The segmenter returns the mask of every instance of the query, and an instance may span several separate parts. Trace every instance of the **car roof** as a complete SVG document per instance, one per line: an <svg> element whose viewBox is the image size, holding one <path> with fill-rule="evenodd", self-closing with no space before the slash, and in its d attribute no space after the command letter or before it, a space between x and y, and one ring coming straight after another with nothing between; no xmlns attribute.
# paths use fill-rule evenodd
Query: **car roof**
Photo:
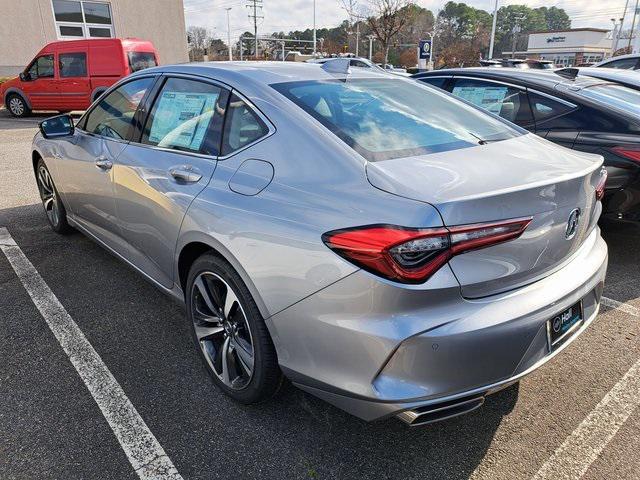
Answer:
<svg viewBox="0 0 640 480"><path fill-rule="evenodd" d="M329 72L322 68L322 64L303 62L262 61L256 62L238 61L230 62L202 62L154 67L139 71L135 74L166 73L191 74L206 77L236 86L259 87L278 83L298 81L329 80L359 78L370 78L389 79L390 75L384 72L379 72L372 69L351 69L349 75Z"/></svg>
<svg viewBox="0 0 640 480"><path fill-rule="evenodd" d="M633 53L629 54L621 55L615 57L611 57L594 64L593 66L596 67L600 67L598 66L603 65L613 61L630 58L640 58L640 53Z"/></svg>
<svg viewBox="0 0 640 480"><path fill-rule="evenodd" d="M560 76L554 70L532 69L502 68L484 67L473 67L469 68L460 68L444 69L423 73L416 74L413 78L417 78L433 76L463 76L465 75L518 83L529 86L542 88L553 89L558 85L562 84L570 86L574 89L579 89L599 84L608 83L608 81L586 76L578 76L573 79Z"/></svg>

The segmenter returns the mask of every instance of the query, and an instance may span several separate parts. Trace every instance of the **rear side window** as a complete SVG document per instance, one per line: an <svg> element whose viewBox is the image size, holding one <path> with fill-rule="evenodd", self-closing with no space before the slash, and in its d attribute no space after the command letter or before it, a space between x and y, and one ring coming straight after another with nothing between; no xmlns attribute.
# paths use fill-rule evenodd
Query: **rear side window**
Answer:
<svg viewBox="0 0 640 480"><path fill-rule="evenodd" d="M59 54L59 67L60 77L64 78L73 77L87 77L87 70L86 53L82 52L77 53L69 53Z"/></svg>
<svg viewBox="0 0 640 480"><path fill-rule="evenodd" d="M456 96L462 98L507 120L522 126L528 126L533 124L533 118L530 111L526 94L522 89L498 83L474 79L456 79L452 93Z"/></svg>
<svg viewBox="0 0 640 480"><path fill-rule="evenodd" d="M249 106L241 99L237 95L233 94L229 103L227 116L225 124L223 140L222 155L228 155L254 142L267 134L269 130L265 124Z"/></svg>
<svg viewBox="0 0 640 480"><path fill-rule="evenodd" d="M640 116L640 91L635 90L622 85L610 84L602 84L581 89L580 94L590 99L595 100L604 105L615 108L636 117Z"/></svg>
<svg viewBox="0 0 640 480"><path fill-rule="evenodd" d="M431 85L438 88L443 89L448 79L449 78L443 77L423 77L418 80L426 84Z"/></svg>
<svg viewBox="0 0 640 480"><path fill-rule="evenodd" d="M129 51L128 54L128 61L131 72L135 72L141 70L157 66L156 58L153 52L143 52Z"/></svg>
<svg viewBox="0 0 640 480"><path fill-rule="evenodd" d="M31 79L44 78L54 78L54 55L52 54L50 55L44 55L37 58L31 65L28 70L29 75Z"/></svg>
<svg viewBox="0 0 640 480"><path fill-rule="evenodd" d="M529 92L529 98L531 107L536 123L539 123L549 119L558 117L566 114L574 110L576 108L567 104L557 101L545 96L537 94L533 92Z"/></svg>
<svg viewBox="0 0 640 480"><path fill-rule="evenodd" d="M96 105L88 114L84 129L85 131L106 137L121 140L126 139L138 106L145 94L154 82L154 78L149 77L132 81L120 86L115 90L111 92Z"/></svg>
<svg viewBox="0 0 640 480"><path fill-rule="evenodd" d="M226 91L214 85L197 81L179 78L170 78L166 82L158 95L144 129L142 143L169 149L217 156L220 142L220 134L226 101Z"/></svg>
<svg viewBox="0 0 640 480"><path fill-rule="evenodd" d="M397 79L348 79L344 81L334 80L289 82L271 85L277 90L299 106L368 160L375 161L426 154L476 146L483 143L503 140L520 136L522 131L469 105L454 99L445 93L416 82Z"/></svg>

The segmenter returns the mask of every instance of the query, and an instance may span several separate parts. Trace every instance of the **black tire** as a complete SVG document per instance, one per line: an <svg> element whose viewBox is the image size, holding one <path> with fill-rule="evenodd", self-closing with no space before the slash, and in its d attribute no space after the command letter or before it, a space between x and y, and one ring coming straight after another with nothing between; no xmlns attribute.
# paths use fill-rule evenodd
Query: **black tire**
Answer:
<svg viewBox="0 0 640 480"><path fill-rule="evenodd" d="M67 221L66 210L47 167L43 160L39 158L36 168L36 179L42 203L49 224L53 231L60 234L69 234L72 230Z"/></svg>
<svg viewBox="0 0 640 480"><path fill-rule="evenodd" d="M24 99L20 94L12 93L7 96L6 101L6 107L12 116L20 118L29 116L31 114L31 110Z"/></svg>
<svg viewBox="0 0 640 480"><path fill-rule="evenodd" d="M193 339L205 367L218 387L233 399L244 404L254 404L268 400L277 393L281 386L284 378L278 364L276 351L265 323L249 291L240 277L227 261L211 253L205 253L194 262L190 269L187 280L185 298L188 318L192 326ZM230 286L242 309L236 306L236 311L241 311L241 318L246 318L246 324L250 331L253 355L253 372L243 385L242 381L239 388L232 388L221 379L214 369L214 356L204 345L209 337L199 339L195 324L201 312L197 304L199 292L195 286L196 281L202 279L204 275L214 275ZM232 333L221 332L225 337L231 339ZM239 367L240 363L235 362L237 371L242 371ZM223 316L222 308L219 313Z"/></svg>

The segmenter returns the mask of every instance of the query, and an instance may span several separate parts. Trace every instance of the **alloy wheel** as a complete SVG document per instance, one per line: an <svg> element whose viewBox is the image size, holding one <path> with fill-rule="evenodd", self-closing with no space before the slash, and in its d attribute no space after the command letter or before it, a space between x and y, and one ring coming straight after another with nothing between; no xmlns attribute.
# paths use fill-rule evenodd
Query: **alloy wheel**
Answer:
<svg viewBox="0 0 640 480"><path fill-rule="evenodd" d="M38 185L41 198L45 211L50 222L53 226L57 226L59 221L59 215L57 197L53 182L48 171L44 166L40 166L38 170Z"/></svg>
<svg viewBox="0 0 640 480"><path fill-rule="evenodd" d="M251 333L245 313L232 287L218 275L212 272L203 272L198 275L194 282L191 295L192 317L196 338L208 364L218 378L229 388L235 390L241 390L248 385L253 375L254 367L254 348Z"/></svg>
<svg viewBox="0 0 640 480"><path fill-rule="evenodd" d="M18 116L20 116L24 114L25 109L23 101L18 97L14 97L10 99L9 104L9 108L13 115Z"/></svg>

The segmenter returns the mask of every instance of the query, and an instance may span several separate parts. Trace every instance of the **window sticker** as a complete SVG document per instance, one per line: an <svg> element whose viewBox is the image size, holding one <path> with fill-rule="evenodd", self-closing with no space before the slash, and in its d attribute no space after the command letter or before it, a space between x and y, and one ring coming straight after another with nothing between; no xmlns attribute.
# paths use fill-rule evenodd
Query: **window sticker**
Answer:
<svg viewBox="0 0 640 480"><path fill-rule="evenodd" d="M161 147L185 149L195 151L199 151L203 142L205 134L211 119L215 111L215 105L218 98L218 92L212 93L192 93L164 91L159 99L149 135L149 141Z"/></svg>
<svg viewBox="0 0 640 480"><path fill-rule="evenodd" d="M508 91L508 87L498 86L493 87L455 87L452 93L456 96L466 100L495 114L499 115L504 101Z"/></svg>

